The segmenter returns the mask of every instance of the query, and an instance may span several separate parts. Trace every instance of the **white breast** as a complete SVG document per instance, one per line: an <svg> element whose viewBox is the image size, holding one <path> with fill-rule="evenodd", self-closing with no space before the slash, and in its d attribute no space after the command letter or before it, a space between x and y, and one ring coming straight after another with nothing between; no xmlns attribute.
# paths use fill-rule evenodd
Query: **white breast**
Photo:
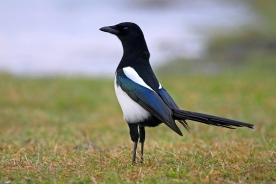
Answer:
<svg viewBox="0 0 276 184"><path fill-rule="evenodd" d="M121 88L120 86L117 86L116 81L116 75L115 78L114 84L115 88L115 92L120 105L124 115L124 119L129 123L137 123L142 121L146 119L150 116L150 113L147 111L137 103L130 98Z"/></svg>

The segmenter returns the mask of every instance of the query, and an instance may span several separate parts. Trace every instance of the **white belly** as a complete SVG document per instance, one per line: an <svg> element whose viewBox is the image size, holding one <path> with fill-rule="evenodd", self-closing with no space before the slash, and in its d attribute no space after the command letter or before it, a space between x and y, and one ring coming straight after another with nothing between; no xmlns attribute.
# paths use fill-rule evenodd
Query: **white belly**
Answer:
<svg viewBox="0 0 276 184"><path fill-rule="evenodd" d="M124 115L124 119L129 123L137 123L142 121L150 117L150 113L147 111L137 103L130 98L121 88L121 87L116 85L116 76L115 79L115 92L120 105Z"/></svg>

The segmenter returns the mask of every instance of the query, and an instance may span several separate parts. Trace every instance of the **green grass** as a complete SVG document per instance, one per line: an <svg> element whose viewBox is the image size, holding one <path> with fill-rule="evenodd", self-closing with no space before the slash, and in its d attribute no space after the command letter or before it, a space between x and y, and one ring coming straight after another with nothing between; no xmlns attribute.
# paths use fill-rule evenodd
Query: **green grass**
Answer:
<svg viewBox="0 0 276 184"><path fill-rule="evenodd" d="M263 183L276 182L276 136L275 132L276 108L276 69L275 58L261 55L254 55L243 67L228 70L214 75L200 74L192 74L168 76L159 75L160 82L167 89L182 108L222 116L255 124L255 130L243 128L232 130L209 126L190 121L191 133L186 133L183 127L184 136L180 137L164 125L154 128L146 128L145 163L132 166L131 161L132 143L129 136L128 127L123 118L113 90L113 81L109 79L57 78L38 79L13 77L7 74L0 73L0 182L25 183L141 183Z"/></svg>

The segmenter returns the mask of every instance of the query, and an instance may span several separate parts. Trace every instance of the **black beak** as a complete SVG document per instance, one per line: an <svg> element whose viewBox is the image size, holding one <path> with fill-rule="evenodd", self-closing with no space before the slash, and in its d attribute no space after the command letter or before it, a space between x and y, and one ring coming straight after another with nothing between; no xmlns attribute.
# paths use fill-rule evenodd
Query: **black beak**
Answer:
<svg viewBox="0 0 276 184"><path fill-rule="evenodd" d="M101 31L106 32L117 35L121 32L117 30L115 26L108 26L100 28Z"/></svg>

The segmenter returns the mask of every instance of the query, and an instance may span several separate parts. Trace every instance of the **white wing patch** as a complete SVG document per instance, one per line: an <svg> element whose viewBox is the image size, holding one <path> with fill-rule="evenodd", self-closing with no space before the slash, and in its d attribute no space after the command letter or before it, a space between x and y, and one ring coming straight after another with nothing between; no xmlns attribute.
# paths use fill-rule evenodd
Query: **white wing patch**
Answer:
<svg viewBox="0 0 276 184"><path fill-rule="evenodd" d="M124 69L123 67L124 74L130 79L136 83L145 87L153 91L155 91L149 86L148 86L138 74L132 67L125 67Z"/></svg>
<svg viewBox="0 0 276 184"><path fill-rule="evenodd" d="M129 123L137 123L142 121L150 117L150 113L147 111L137 103L130 98L121 88L120 86L117 86L116 81L116 75L115 77L114 85L115 87L115 92L120 105L124 115L124 119ZM137 72L136 74L138 75Z"/></svg>
<svg viewBox="0 0 276 184"><path fill-rule="evenodd" d="M162 89L162 86L159 82L159 89Z"/></svg>

